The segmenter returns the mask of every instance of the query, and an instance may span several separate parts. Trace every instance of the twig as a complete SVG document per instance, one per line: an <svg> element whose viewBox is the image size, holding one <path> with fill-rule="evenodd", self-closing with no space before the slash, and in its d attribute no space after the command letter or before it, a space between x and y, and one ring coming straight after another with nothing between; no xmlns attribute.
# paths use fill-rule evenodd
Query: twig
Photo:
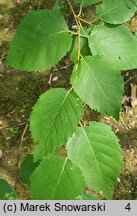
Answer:
<svg viewBox="0 0 137 216"><path fill-rule="evenodd" d="M51 72L48 82L48 83L51 87L52 77L53 76L52 72Z"/></svg>
<svg viewBox="0 0 137 216"><path fill-rule="evenodd" d="M127 80L124 84L126 84L133 79L137 77L137 75L136 75L132 77Z"/></svg>
<svg viewBox="0 0 137 216"><path fill-rule="evenodd" d="M26 133L28 127L28 123L27 123L22 134L21 139L19 150L21 150L23 141L24 141L24 137Z"/></svg>
<svg viewBox="0 0 137 216"><path fill-rule="evenodd" d="M80 4L80 7L79 14L76 16L80 17L82 12L83 2Z"/></svg>
<svg viewBox="0 0 137 216"><path fill-rule="evenodd" d="M78 33L73 31L69 30L70 33L74 35L78 35Z"/></svg>
<svg viewBox="0 0 137 216"><path fill-rule="evenodd" d="M15 186L14 187L16 191L17 186L17 182L19 178L18 167L19 162L20 158L20 154L22 147L22 146L26 132L28 127L28 123L26 124L21 137L20 142L20 143L17 155L16 168L15 184Z"/></svg>
<svg viewBox="0 0 137 216"><path fill-rule="evenodd" d="M70 33L74 35L78 35L78 33L76 32L72 32L74 31L69 30ZM87 37L89 36L85 35L80 34L80 37L82 37L89 38Z"/></svg>
<svg viewBox="0 0 137 216"><path fill-rule="evenodd" d="M78 58L77 56L79 62L80 56L80 28L77 18L77 16L74 11L71 3L70 0L67 0L73 15L78 29Z"/></svg>
<svg viewBox="0 0 137 216"><path fill-rule="evenodd" d="M93 23L91 22L90 22L78 16L77 17L78 19L87 24L90 25Z"/></svg>

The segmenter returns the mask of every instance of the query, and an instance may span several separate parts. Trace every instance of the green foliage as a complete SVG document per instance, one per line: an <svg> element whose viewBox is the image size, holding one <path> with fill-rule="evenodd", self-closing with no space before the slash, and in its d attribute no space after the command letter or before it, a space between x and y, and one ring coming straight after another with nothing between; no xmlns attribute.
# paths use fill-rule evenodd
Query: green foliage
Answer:
<svg viewBox="0 0 137 216"><path fill-rule="evenodd" d="M68 158L74 162L81 170L85 178L86 183L89 188L94 190L94 191L98 192L102 191L102 196L108 199L112 199L112 193L114 184L116 180L119 176L119 172L122 165L121 160L121 151L120 147L118 143L118 139L111 130L111 128L105 124L97 122L91 122L89 126L83 127L77 129L75 137L70 138L67 144Z"/></svg>
<svg viewBox="0 0 137 216"><path fill-rule="evenodd" d="M123 90L122 91L123 86L123 82L121 77L120 72L115 69L113 69L112 65L105 59L100 56L85 56L87 57L81 59L78 65L76 65L72 73L71 79L71 83L74 89L83 101L91 107L91 109L94 109L108 115L112 115L113 116L117 119L119 118L119 113Z"/></svg>
<svg viewBox="0 0 137 216"><path fill-rule="evenodd" d="M86 103L91 108L108 115L112 116L118 120L123 91L123 81L121 75L121 70L127 70L137 68L137 38L129 30L125 25L109 25L112 24L120 24L130 19L136 11L137 7L135 0L122 0L118 1L104 0L75 0L67 2L66 1L56 1L53 10L47 10L33 11L27 16L23 20L17 29L9 50L7 60L8 65L17 69L29 71L38 71L47 69L56 65L63 56L68 55L74 64L70 82L73 87L66 91L64 88L52 89L42 94L34 106L30 118L30 129L32 138L35 144L33 149L32 156L28 156L21 165L20 170L20 174L24 182L29 182L33 199L98 199L95 195L85 193L86 188L98 193L102 194L102 198L112 199L114 183L119 176L122 165L122 152L116 136L106 124L94 122L90 122L88 126L83 126L81 122L83 111L83 107ZM77 30L74 32L68 28L64 18L58 11L62 11L60 3L69 5L77 25ZM91 24L95 22L91 20L86 21L81 15L82 6L86 6L95 4L98 3L96 8L97 14L97 18L101 19L98 25ZM71 2L80 4L79 16L76 15ZM59 156L61 147L65 150L64 156ZM86 26L81 24L86 22Z"/></svg>
<svg viewBox="0 0 137 216"><path fill-rule="evenodd" d="M137 68L137 63L136 59L137 53L137 41L135 36L130 32L126 26L122 25L117 26L105 25L99 25L94 27L89 38L89 44L91 51L93 55L102 55L106 57L107 61L111 62L112 66L117 69L121 70L125 70Z"/></svg>
<svg viewBox="0 0 137 216"><path fill-rule="evenodd" d="M108 23L116 24L120 24L125 22L127 21L133 16L137 9L137 4L136 0L104 0L102 4L101 4L96 7L97 9L97 16L104 21Z"/></svg>
<svg viewBox="0 0 137 216"><path fill-rule="evenodd" d="M41 95L38 101L35 105L32 112L30 119L30 128L33 140L36 142L36 146L33 153L34 155L34 160L36 161L40 159L45 155L49 153L53 152L63 145L65 145L68 139L73 133L80 119L80 117L83 112L83 110L82 105L80 100L76 95L66 91L67 90L59 88L57 89L52 89Z"/></svg>
<svg viewBox="0 0 137 216"><path fill-rule="evenodd" d="M84 6L92 5L96 3L98 3L104 0L73 0L74 3L78 3L83 5Z"/></svg>
<svg viewBox="0 0 137 216"><path fill-rule="evenodd" d="M86 37L84 37L81 38L80 43L80 48L81 54L82 56L91 55L90 48L89 49L88 39L86 38L87 35L88 37L90 29L83 28L82 30L81 28L81 34L84 36ZM72 41L70 52L70 59L75 65L78 61L78 36L73 36Z"/></svg>
<svg viewBox="0 0 137 216"><path fill-rule="evenodd" d="M67 5L67 0L56 0L54 4L53 9L59 12L63 12L67 10L68 4Z"/></svg>
<svg viewBox="0 0 137 216"><path fill-rule="evenodd" d="M83 176L79 168L74 165L66 158L59 156L55 155L57 156L52 156L43 159L32 175L30 181L31 179L31 190L33 195L34 195L33 199L45 199L52 200L61 199L59 200L66 199L74 199L80 194L84 191L85 184Z"/></svg>
<svg viewBox="0 0 137 216"><path fill-rule="evenodd" d="M69 31L65 22L64 18L56 11L41 10L39 11L32 11L29 15L25 17L20 25L19 25L8 53L7 64L10 66L20 70L33 71L38 71L47 69L57 64L60 59L67 53L70 47L70 38Z"/></svg>
<svg viewBox="0 0 137 216"><path fill-rule="evenodd" d="M29 181L29 179L31 175L35 169L39 164L39 161L35 163L34 163L33 159L33 155L27 155L26 157L21 164L19 172L20 176L21 177L23 182L26 183L30 182Z"/></svg>
<svg viewBox="0 0 137 216"><path fill-rule="evenodd" d="M80 200L99 200L99 199L96 195L88 194L84 194L80 195L75 199Z"/></svg>
<svg viewBox="0 0 137 216"><path fill-rule="evenodd" d="M10 127L9 131L14 135L17 135L19 132L19 128L17 127Z"/></svg>
<svg viewBox="0 0 137 216"><path fill-rule="evenodd" d="M11 187L4 179L0 179L0 200L8 200L15 199L16 195L16 193Z"/></svg>

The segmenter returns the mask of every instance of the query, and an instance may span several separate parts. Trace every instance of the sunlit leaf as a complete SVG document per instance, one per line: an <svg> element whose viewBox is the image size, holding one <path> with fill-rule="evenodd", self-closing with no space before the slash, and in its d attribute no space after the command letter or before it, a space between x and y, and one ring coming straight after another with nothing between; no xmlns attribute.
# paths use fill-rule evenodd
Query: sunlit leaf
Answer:
<svg viewBox="0 0 137 216"><path fill-rule="evenodd" d="M92 122L89 126L83 127L77 129L75 137L70 138L67 144L68 156L69 159L78 166L79 166L85 178L86 183L89 188L97 192L102 192L102 196L108 199L111 199L113 190L114 184L119 176L122 165L122 152L118 143L118 139L115 135L111 130L109 126L103 123L96 122Z"/></svg>
<svg viewBox="0 0 137 216"><path fill-rule="evenodd" d="M66 200L73 199L84 191L85 184L84 179L79 168L74 165L66 158L60 157L62 156L51 156L48 158L43 159L39 166L36 169L32 175L30 181L31 181L30 186L31 191L34 199L47 200Z"/></svg>
<svg viewBox="0 0 137 216"><path fill-rule="evenodd" d="M63 17L57 12L53 10L41 10L39 11L34 11L30 12L28 16L25 17L22 22L17 29L12 42L8 53L7 62L8 65L16 69L30 71L38 71L47 69L57 64L60 59L69 51L71 38L68 32L69 32L68 28Z"/></svg>
<svg viewBox="0 0 137 216"><path fill-rule="evenodd" d="M105 114L114 116L117 120L119 117L119 113L122 100L123 86L123 82L119 71L114 69L113 68L111 64L109 64L108 60L103 58L99 56L88 56L86 57L81 59L81 60L78 65L76 65L72 73L71 79L71 83L74 89L81 99L93 109L94 109Z"/></svg>
<svg viewBox="0 0 137 216"><path fill-rule="evenodd" d="M52 89L41 95L38 101L33 108L33 110L30 119L30 128L32 137L36 145L33 152L34 156L34 160L36 161L40 159L45 155L53 152L60 148L63 145L65 145L69 137L73 134L76 127L80 119L80 117L83 112L82 104L81 103L79 98L74 94L70 92L68 92L64 89L59 88L57 89Z"/></svg>
<svg viewBox="0 0 137 216"><path fill-rule="evenodd" d="M120 24L129 20L134 14L137 10L137 1L135 0L104 0L102 4L100 4L96 7L97 11L97 16L104 21L109 23L116 24Z"/></svg>
<svg viewBox="0 0 137 216"><path fill-rule="evenodd" d="M105 26L99 25L98 24L91 32L91 34L89 38L89 44L91 51L93 55L103 55L107 60L107 61L111 62L113 67L120 70L126 70L133 69L137 68L137 41L135 36L129 31L127 27L122 25L117 26L103 25Z"/></svg>

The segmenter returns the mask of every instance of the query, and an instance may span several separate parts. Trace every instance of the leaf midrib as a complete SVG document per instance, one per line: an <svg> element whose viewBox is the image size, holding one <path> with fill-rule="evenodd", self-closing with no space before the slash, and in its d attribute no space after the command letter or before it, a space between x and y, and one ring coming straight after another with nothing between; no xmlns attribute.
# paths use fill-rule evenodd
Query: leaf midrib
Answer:
<svg viewBox="0 0 137 216"><path fill-rule="evenodd" d="M68 37L69 35L69 31L62 31L54 33L53 33L50 35L46 36L41 39L37 41L37 44L35 40L30 48L29 46L27 50L26 47L22 49L26 49L24 51L25 53L29 51L31 49L38 47L41 42L42 44L45 39L46 41L46 39L51 37L57 34L68 33Z"/></svg>
<svg viewBox="0 0 137 216"><path fill-rule="evenodd" d="M52 129L56 121L63 106L66 100L69 95L71 90L69 90L66 94L64 98L58 111L51 125L51 127L50 127L48 132L46 138L43 143L45 151L46 153L46 148L45 143L47 142L48 136L49 136Z"/></svg>
<svg viewBox="0 0 137 216"><path fill-rule="evenodd" d="M102 171L101 170L97 159L93 148L92 149L92 144L89 139L86 133L86 131L85 131L83 126L81 126L82 129L85 137L93 154L98 168L100 172L102 179L103 185L104 187L102 188L105 188L105 194L106 192L108 196L110 196L107 192L107 190L104 179L102 173Z"/></svg>
<svg viewBox="0 0 137 216"><path fill-rule="evenodd" d="M63 164L60 174L58 179L54 190L51 196L51 199L53 199L56 191L59 184L64 171L68 158L66 158Z"/></svg>
<svg viewBox="0 0 137 216"><path fill-rule="evenodd" d="M91 69L85 58L82 59L85 61L85 62L87 66L91 72L97 83L103 94L106 99L107 102L108 100L109 105L112 109L114 112L115 114L115 111L113 107L110 102L109 98L106 96L104 91L103 90L103 89L98 81L98 80L95 75L93 71L92 69L91 71ZM89 74L91 75L90 72Z"/></svg>

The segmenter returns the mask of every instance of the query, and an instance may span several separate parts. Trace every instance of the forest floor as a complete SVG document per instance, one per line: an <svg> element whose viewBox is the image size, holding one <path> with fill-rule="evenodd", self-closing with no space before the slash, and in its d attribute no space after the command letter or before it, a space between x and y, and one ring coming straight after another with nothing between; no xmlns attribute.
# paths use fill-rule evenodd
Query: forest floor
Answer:
<svg viewBox="0 0 137 216"><path fill-rule="evenodd" d="M44 8L43 1L37 1L39 0L31 1L32 0L24 1L0 0L0 178L5 179L11 186L17 190L18 199L29 199L30 195L26 184L23 183L18 177L18 169L22 160L26 154L30 153L33 147L33 144L29 130L29 122L28 120L33 106L41 94L50 88L61 87L69 88L69 79L71 71L71 65L67 58L64 58L59 64L57 68L56 67L52 70L40 72L36 73L36 72L31 73L16 71L4 65L4 61L6 57L10 42L17 26L25 15L32 9ZM105 116L94 111L90 111L88 107L85 110L84 121L86 122L92 120L105 122L110 125L118 137L119 137L123 152L124 166L121 175L116 184L115 188L114 199L119 199L123 200L128 199L137 199L137 98L136 94L137 78L137 71L127 71L123 73L123 77L125 84L125 90L123 98L123 103L121 107L119 123L111 117ZM127 24L132 31L135 31L137 26L137 17L135 16L130 23ZM47 2L45 8L50 8L52 4L52 0L49 5Z"/></svg>

